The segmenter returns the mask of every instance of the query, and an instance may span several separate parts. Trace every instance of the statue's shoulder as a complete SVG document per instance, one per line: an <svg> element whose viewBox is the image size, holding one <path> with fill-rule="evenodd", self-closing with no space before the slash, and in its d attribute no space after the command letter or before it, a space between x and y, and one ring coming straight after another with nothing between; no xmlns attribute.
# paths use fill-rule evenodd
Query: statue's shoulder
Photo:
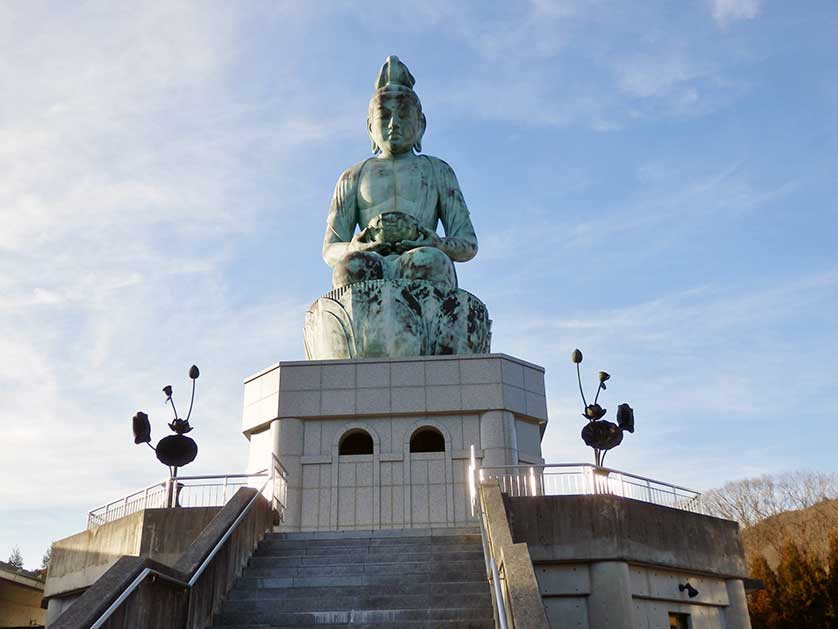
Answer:
<svg viewBox="0 0 838 629"><path fill-rule="evenodd" d="M422 157L430 163L433 167L438 169L453 170L449 164L443 160L437 157L430 155L425 154L421 154L420 157Z"/></svg>
<svg viewBox="0 0 838 629"><path fill-rule="evenodd" d="M354 164L345 169L341 174L338 181L346 181L347 183L351 181L356 181L366 163L375 158L373 157L369 157Z"/></svg>
<svg viewBox="0 0 838 629"><path fill-rule="evenodd" d="M421 156L431 167L436 174L444 180L456 177L453 169L448 163L441 159L434 156L422 154Z"/></svg>

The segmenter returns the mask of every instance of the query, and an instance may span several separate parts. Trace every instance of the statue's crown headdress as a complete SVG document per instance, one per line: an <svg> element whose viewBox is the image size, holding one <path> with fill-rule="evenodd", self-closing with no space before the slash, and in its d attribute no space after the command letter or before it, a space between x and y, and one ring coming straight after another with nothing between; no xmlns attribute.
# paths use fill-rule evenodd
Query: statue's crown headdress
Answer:
<svg viewBox="0 0 838 629"><path fill-rule="evenodd" d="M411 100L415 106L420 119L420 126L413 147L419 153L422 149L421 140L425 130L426 121L418 95L413 90L415 80L406 65L395 55L389 55L382 66L375 84L375 91L370 101L368 121L368 132L370 133L371 147L373 154L378 154L380 150L371 132L370 122L375 104L381 97L396 95L405 96Z"/></svg>
<svg viewBox="0 0 838 629"><path fill-rule="evenodd" d="M416 81L405 64L399 60L398 56L392 55L387 57L379 73L375 86L379 90L381 89L404 88L411 91Z"/></svg>

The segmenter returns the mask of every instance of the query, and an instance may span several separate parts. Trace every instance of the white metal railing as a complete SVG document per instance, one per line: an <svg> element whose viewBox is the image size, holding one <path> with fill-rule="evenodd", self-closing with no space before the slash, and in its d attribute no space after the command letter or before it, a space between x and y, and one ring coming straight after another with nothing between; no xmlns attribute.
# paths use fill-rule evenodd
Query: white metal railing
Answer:
<svg viewBox="0 0 838 629"><path fill-rule="evenodd" d="M583 463L498 466L480 467L475 456L475 445L470 446L470 462L468 472L468 487L472 517L476 517L479 521L487 578L492 588L492 597L495 605L496 625L499 629L508 629L508 623L502 583L504 579L499 573L498 566L487 531L486 515L483 508L479 485L482 480L498 479L502 492L515 497L562 495L609 494L697 513L705 513L700 493L690 489L616 470Z"/></svg>
<svg viewBox="0 0 838 629"><path fill-rule="evenodd" d="M97 619L89 629L100 629L118 608L149 575L167 580L189 590L195 586L198 580L227 540L234 532L253 506L260 492L269 499L281 518L286 503L287 491L287 472L275 455L272 455L271 466L262 472L250 475L231 475L235 477L245 476L253 478L264 478L264 482L260 485L259 492L255 494L235 520L216 543L195 571L187 582L179 580L150 568L144 568L137 576L119 595L113 602Z"/></svg>
<svg viewBox="0 0 838 629"><path fill-rule="evenodd" d="M498 566L497 559L494 555L487 531L485 520L485 514L477 485L477 479L479 472L475 455L475 448L472 444L470 448L469 483L469 492L472 518L476 516L479 522L487 579L492 587L492 598L495 604L496 626L500 629L508 629L508 623L506 609Z"/></svg>
<svg viewBox="0 0 838 629"><path fill-rule="evenodd" d="M515 497L526 496L609 494L697 513L705 513L700 493L690 489L612 469L597 467L589 464L579 463L575 464L554 464L499 466L489 466L477 469L475 482L487 479L497 479L503 492Z"/></svg>
<svg viewBox="0 0 838 629"><path fill-rule="evenodd" d="M273 486L264 490L267 497L273 500L275 508L280 514L286 503L287 489L287 474L276 456L272 455L272 466L253 474L240 474L188 476L169 478L99 507L88 513L87 529L92 529L144 509L161 508L224 506L240 487L261 487L268 478L274 478Z"/></svg>

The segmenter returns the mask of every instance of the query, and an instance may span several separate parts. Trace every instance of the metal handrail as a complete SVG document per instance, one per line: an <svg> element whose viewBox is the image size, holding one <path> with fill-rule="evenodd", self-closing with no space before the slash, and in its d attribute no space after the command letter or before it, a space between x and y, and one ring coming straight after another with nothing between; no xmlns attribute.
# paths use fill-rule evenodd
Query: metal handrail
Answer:
<svg viewBox="0 0 838 629"><path fill-rule="evenodd" d="M704 509L700 492L684 487L611 468L599 467L586 463L565 463L561 464L525 464L481 467L477 479L496 478L501 482L502 491L515 496L611 494L688 511L703 513ZM560 479L572 480L577 482L565 482ZM561 471L574 467L573 471Z"/></svg>
<svg viewBox="0 0 838 629"><path fill-rule="evenodd" d="M227 529L223 535L204 559L189 580L185 582L151 568L144 568L138 575L91 626L90 629L99 629L140 584L144 581L146 577L152 574L181 586L191 589L227 540L252 508L259 496L263 493L270 483L274 482L278 464L280 472L285 472L284 467L275 459L275 465L271 469L270 474L260 489L248 503L236 519Z"/></svg>
<svg viewBox="0 0 838 629"><path fill-rule="evenodd" d="M249 478L258 479L270 474L271 468L266 468L253 473L226 474L183 476L168 478L122 497L104 504L88 512L88 530L115 519L114 514L118 517L123 517L144 508L149 508L150 501L153 506L160 506L164 502L168 508L169 494L175 495L170 487L176 483L187 482L186 488L210 490L223 491L223 496L216 495L214 500L212 497L203 506L211 506L226 503L227 497L228 481L235 481ZM215 481L224 479L224 484L215 484L199 485L193 481ZM276 460L276 464L285 473L284 467ZM206 498L206 493L202 496Z"/></svg>
<svg viewBox="0 0 838 629"><path fill-rule="evenodd" d="M572 468L570 467L584 468L611 473L616 473L625 477L629 477L646 482L650 482L699 495L702 495L693 489L658 480L640 476L632 473L626 472L612 468L602 467L598 467L589 463L572 463L550 464L525 464L498 466L487 466L480 468L484 470L501 469L523 469L538 468L542 469L549 468Z"/></svg>
<svg viewBox="0 0 838 629"><path fill-rule="evenodd" d="M470 450L469 486L472 514L477 516L479 522L484 559L486 566L487 577L491 582L493 589L497 616L500 629L508 629L507 615L500 581L500 577L496 559L492 553L484 520L485 514L476 481L478 471L476 463L475 448L472 444Z"/></svg>

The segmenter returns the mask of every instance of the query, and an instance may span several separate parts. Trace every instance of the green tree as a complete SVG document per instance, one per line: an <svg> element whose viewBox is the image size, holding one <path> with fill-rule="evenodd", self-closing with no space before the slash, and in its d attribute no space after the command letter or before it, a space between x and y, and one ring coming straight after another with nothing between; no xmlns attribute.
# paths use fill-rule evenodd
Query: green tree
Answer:
<svg viewBox="0 0 838 629"><path fill-rule="evenodd" d="M33 572L37 573L42 579L46 579L48 573L49 563L51 559L51 551L52 549L51 546L47 548L42 557L41 567Z"/></svg>
<svg viewBox="0 0 838 629"><path fill-rule="evenodd" d="M17 569L23 569L23 559L21 551L18 547L14 547L11 552L8 561L6 562Z"/></svg>

